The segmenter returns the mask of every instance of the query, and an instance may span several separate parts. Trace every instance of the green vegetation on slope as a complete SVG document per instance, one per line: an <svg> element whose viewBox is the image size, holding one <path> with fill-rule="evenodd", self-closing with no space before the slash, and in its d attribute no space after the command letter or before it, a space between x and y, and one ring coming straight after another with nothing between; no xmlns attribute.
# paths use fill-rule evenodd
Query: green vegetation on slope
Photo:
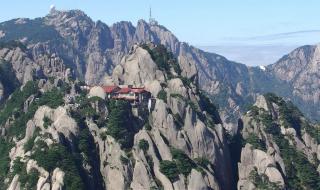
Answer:
<svg viewBox="0 0 320 190"><path fill-rule="evenodd" d="M258 168L253 168L255 169L250 172L250 176L249 177L252 182L253 182L257 189L262 190L278 190L280 189L276 183L274 183L270 182L268 178L265 174L259 175L257 169Z"/></svg>
<svg viewBox="0 0 320 190"><path fill-rule="evenodd" d="M26 170L27 164L22 162L20 157L18 157L14 160L13 164L13 168L12 166L13 172L9 175L12 175L9 177L13 178L17 173L19 176L19 180L21 187L22 187L29 190L30 189L35 189L38 181L39 173L38 171L34 169L30 170L29 175Z"/></svg>
<svg viewBox="0 0 320 190"><path fill-rule="evenodd" d="M29 88L25 87L22 92L23 96L17 92L17 96L15 99L21 104L17 105L17 107L10 107L10 110L14 111L15 119L8 131L9 136L14 137L12 136L16 136L19 140L23 138L25 134L25 126L28 121L32 118L37 110L40 106L44 105L48 106L52 108L56 108L64 103L63 99L63 95L61 91L59 89L55 88L50 91L46 92L42 94L37 93L37 88L33 85L36 85L32 82L31 91ZM36 93L36 99L30 104L27 111L25 112L21 112L21 109L23 109L23 103L31 92L33 95L36 91L37 95ZM10 112L5 112L5 115L10 116ZM19 108L19 105L20 105L20 109L18 112L17 108ZM12 101L11 99L8 101ZM24 91L26 90L27 92Z"/></svg>
<svg viewBox="0 0 320 190"><path fill-rule="evenodd" d="M297 133L298 137L302 138L301 137L302 130L304 130L313 138L318 142L316 143L320 143L320 128L316 126L311 126L306 119L302 119L304 118L304 116L298 108L290 101L285 101L281 98L271 93L269 93L264 96L269 104L272 102L277 103L275 104L279 105L280 118L283 122L282 124L286 127L291 127L295 129Z"/></svg>
<svg viewBox="0 0 320 190"><path fill-rule="evenodd" d="M288 140L286 140L284 136L279 131L272 133L275 141L279 147L285 165L287 178L286 182L290 190L291 189L305 189L303 188L312 189L319 189L320 181L320 177L315 166L309 162L305 155L301 152L297 151L296 148L289 144Z"/></svg>
<svg viewBox="0 0 320 190"><path fill-rule="evenodd" d="M166 104L167 100L167 95L166 91L162 89L161 92L160 90L157 96L157 98L163 100Z"/></svg>
<svg viewBox="0 0 320 190"><path fill-rule="evenodd" d="M31 150L32 150L33 146L34 146L34 142L36 138L39 134L39 132L38 128L37 128L34 133L32 137L24 144L24 151L27 152Z"/></svg>
<svg viewBox="0 0 320 190"><path fill-rule="evenodd" d="M286 176L285 182L288 189L296 190L301 189L319 189L320 181L320 175L318 174L316 166L309 162L307 158L303 153L299 151L293 146L289 144L289 142L281 132L279 127L277 121L273 119L271 113L255 111L255 117L265 125L265 130L268 134L272 135L273 139L279 147L281 155L285 164ZM286 120L287 127L293 127L296 129L301 129L296 126L300 124L300 112L296 108L296 107L286 103L285 101L278 97L270 94L266 96L268 103L273 102L277 103L279 105L280 113L280 120Z"/></svg>
<svg viewBox="0 0 320 190"><path fill-rule="evenodd" d="M219 115L218 109L213 103L204 93L205 92L199 92L199 96L200 100L199 101L199 105L203 111L205 111L210 115L212 119L215 124L221 123L221 119Z"/></svg>
<svg viewBox="0 0 320 190"><path fill-rule="evenodd" d="M8 118L16 113L21 111L23 107L25 100L33 94L34 94L37 92L37 88L35 83L30 81L26 83L22 90L18 89L12 94L10 99L1 107L0 118L0 124L2 125L6 122Z"/></svg>
<svg viewBox="0 0 320 190"><path fill-rule="evenodd" d="M10 162L9 153L13 145L12 144L7 142L1 137L0 138L0 187L4 187L5 190L5 186L4 182L7 177L10 168L9 164Z"/></svg>
<svg viewBox="0 0 320 190"><path fill-rule="evenodd" d="M36 149L34 154L30 157L33 159L37 161L38 165L42 167L46 170L50 172L51 172L57 167L61 168L65 173L65 177L64 181L65 185L64 188L67 190L79 190L84 189L85 185L84 187L83 181L81 178L81 172L79 168L80 167L79 162L79 156L73 155L67 148L60 144L55 144L51 146L53 147L38 148Z"/></svg>
<svg viewBox="0 0 320 190"><path fill-rule="evenodd" d="M5 36L1 38L1 41L7 41L18 40L23 38L27 38L29 42L30 41L34 43L39 42L44 42L50 40L57 40L61 38L58 32L51 26L44 24L44 20L41 18L37 18L32 20L26 19L21 23L17 24L16 21L19 19L16 19L4 22L0 24L0 28L4 33L5 31Z"/></svg>
<svg viewBox="0 0 320 190"><path fill-rule="evenodd" d="M167 176L171 182L174 182L178 180L179 178L179 173L180 173L178 169L177 165L175 161L164 160L160 162L160 172Z"/></svg>
<svg viewBox="0 0 320 190"><path fill-rule="evenodd" d="M110 111L110 112L107 124L107 133L117 140L122 147L123 148L131 148L133 144L133 141L134 135L137 131L137 127L136 126L134 117L132 114L131 110L131 106L129 102L125 101L117 100L119 101L111 100L108 107Z"/></svg>
<svg viewBox="0 0 320 190"><path fill-rule="evenodd" d="M85 123L84 122L86 118L92 118L99 128L105 127L107 122L105 117L97 112L97 111L92 105L94 104L100 106L106 106L104 105L109 103L99 97L95 97L87 98L87 97L85 93L81 93L79 94L81 95L76 97L76 102L74 103L78 104L77 108L76 110L72 110L71 113L72 116L76 121L80 127L85 127Z"/></svg>
<svg viewBox="0 0 320 190"><path fill-rule="evenodd" d="M314 126L310 126L309 124L305 124L303 125L307 133L316 140L317 144L320 144L320 125Z"/></svg>
<svg viewBox="0 0 320 190"><path fill-rule="evenodd" d="M151 48L146 44L145 43L142 47L148 51L151 56L151 57L157 65L159 69L167 73L170 73L170 67L169 62L176 63L176 62L173 57L173 55L172 53L167 51L166 47L162 45L157 45L156 47L152 48ZM181 69L180 71L179 75L181 73ZM181 68L179 67L178 67L179 69ZM179 72L178 69L177 71Z"/></svg>
<svg viewBox="0 0 320 190"><path fill-rule="evenodd" d="M28 49L27 48L24 44L19 41L15 40L9 40L11 41L1 42L0 43L0 49L5 48L11 49L18 48L19 48L24 51Z"/></svg>
<svg viewBox="0 0 320 190"><path fill-rule="evenodd" d="M88 128L87 127L82 129L81 129L78 140L78 148L81 153L83 153L84 160L85 162L90 164L93 165L95 161L95 155L97 155L96 144L95 146L94 140Z"/></svg>
<svg viewBox="0 0 320 190"><path fill-rule="evenodd" d="M294 106L292 102L288 101L288 102L285 101L281 98L271 93L269 93L265 95L265 97L270 108L272 102L277 104L279 106L280 118L283 122L283 125L286 127L292 127L296 130L299 137L301 136L301 117L303 117L303 115L296 106Z"/></svg>
<svg viewBox="0 0 320 190"><path fill-rule="evenodd" d="M258 136L253 133L250 133L248 137L245 140L245 142L250 144L252 145L254 149L258 149L266 152L267 151L265 142L262 140L258 138Z"/></svg>
<svg viewBox="0 0 320 190"><path fill-rule="evenodd" d="M192 169L197 167L193 160L190 159L183 151L178 149L173 148L172 147L171 152L173 158L176 162L179 172L187 176L189 175Z"/></svg>
<svg viewBox="0 0 320 190"><path fill-rule="evenodd" d="M142 47L143 48L148 51L151 56L152 60L156 63L159 69L163 71L166 75L166 79L179 78L180 78L185 86L190 86L194 78L189 78L181 76L182 70L177 60L174 56L172 52L168 51L166 47L164 45L160 44L150 48L148 44L143 44Z"/></svg>
<svg viewBox="0 0 320 190"><path fill-rule="evenodd" d="M186 155L183 151L178 149L173 148L172 147L171 152L173 159L173 161L164 160L160 162L160 171L169 178L171 182L173 182L179 179L179 174L183 174L186 178L188 176L193 168L197 169L197 164Z"/></svg>
<svg viewBox="0 0 320 190"><path fill-rule="evenodd" d="M0 81L3 86L4 92L5 97L10 95L18 86L19 85L19 81L17 79L10 63L0 60ZM1 47L1 42L0 45Z"/></svg>
<svg viewBox="0 0 320 190"><path fill-rule="evenodd" d="M0 124L4 125L7 120L11 117L14 117L11 120L10 127L8 130L7 137L10 137L5 139L1 137L0 138L0 185L3 186L6 184L3 184L5 178L8 177L9 171L9 152L12 147L12 143L9 141L15 136L18 140L22 139L25 135L25 130L27 121L31 119L34 115L39 106L46 105L51 106L53 109L63 104L62 93L57 88L43 94L38 92L37 83L34 81L28 81L22 89L16 89L9 99L2 105L2 109L0 113ZM33 189L35 180L37 175L35 172L31 172L31 173L27 175L25 170L16 170L20 175L20 183L28 189ZM34 146L34 141L38 133L36 131L32 138L25 143L24 147L25 151L31 150ZM24 103L31 95L35 95L34 100L28 107L25 113L24 110ZM20 162L19 163L17 159L18 167Z"/></svg>
<svg viewBox="0 0 320 190"><path fill-rule="evenodd" d="M143 152L145 152L149 149L149 145L148 141L147 141L143 139L141 140L140 140L138 145L141 150L143 150Z"/></svg>

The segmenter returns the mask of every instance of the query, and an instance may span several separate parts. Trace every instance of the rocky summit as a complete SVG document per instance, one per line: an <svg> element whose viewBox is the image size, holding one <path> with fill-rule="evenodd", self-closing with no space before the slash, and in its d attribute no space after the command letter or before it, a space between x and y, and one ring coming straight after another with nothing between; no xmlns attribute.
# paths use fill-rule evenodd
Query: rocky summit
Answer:
<svg viewBox="0 0 320 190"><path fill-rule="evenodd" d="M304 46L281 58L277 63L264 67L251 67L231 61L220 55L203 51L179 40L164 26L140 20L136 26L124 21L109 26L100 21L94 21L80 10L61 11L53 9L45 17L33 19L21 18L0 23L0 189L16 190L25 189L50 190L109 189L113 190L130 189L138 190L149 189L182 190L219 189L223 190L244 189L318 189L320 185L320 126L316 122L320 115L319 108L319 46Z"/></svg>

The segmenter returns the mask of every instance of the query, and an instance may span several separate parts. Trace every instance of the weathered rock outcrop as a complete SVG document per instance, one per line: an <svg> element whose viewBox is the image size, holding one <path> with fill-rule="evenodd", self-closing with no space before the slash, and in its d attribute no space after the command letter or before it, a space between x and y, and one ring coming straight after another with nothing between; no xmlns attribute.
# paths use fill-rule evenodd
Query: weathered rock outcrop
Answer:
<svg viewBox="0 0 320 190"><path fill-rule="evenodd" d="M277 169L276 162L273 156L266 153L258 149L254 149L250 144L246 144L244 148L241 153L241 161L239 165L239 176L238 189L247 189L245 188L254 189L249 186L255 187L253 183L248 181L252 180L252 171L253 173L256 169L258 173L258 175L264 175L268 177L268 179L271 183L275 183L279 185L280 187L284 187L284 180L279 170Z"/></svg>
<svg viewBox="0 0 320 190"><path fill-rule="evenodd" d="M210 129L200 120L195 111L184 103L180 103L180 108L173 107L161 100L157 99L152 113L150 113L152 120L148 120L153 129L149 132L146 131L150 138L152 139L149 146L155 146L158 150L162 160L172 160L172 156L169 149L166 144L162 139L161 134L166 139L171 147L177 148L182 150L193 159L198 158L207 158L214 165L214 169L216 172L214 177L208 170L205 178L201 178L202 181L207 181L202 186L221 189L223 187L227 189L231 188L230 182L221 180L224 178L219 174L223 171L228 171L230 176L231 171L229 167L226 143L223 133L223 128L218 125L213 128L215 129ZM185 86L179 78L175 78L168 81L165 89L168 99L171 94L177 94L186 99L181 101L183 102L189 99L192 101L197 101L196 93L191 89ZM180 179L181 185L176 182L171 185L168 184L168 180L161 181L163 185L167 184L175 189L183 189L188 188L182 186L200 186L198 182L192 180L187 182ZM149 83L153 80L157 80L160 82L165 82L164 79L166 73L162 74L160 70L160 76L144 77L144 83ZM181 114L183 124L181 130L177 125L174 113ZM156 178L158 172L156 168L160 169L158 164L155 164L161 161L152 154ZM139 72L141 76L150 72L149 67L140 67ZM124 68L129 70L127 73L128 77L134 77L136 76L135 72L130 72L131 65L129 64ZM197 179L197 172L193 171L190 175L190 179ZM211 186L210 182L205 179L215 179L214 183L218 186ZM134 59L142 65L143 59ZM139 51L135 51L134 54L140 54ZM225 151L220 152L219 149L224 149ZM172 114L166 110L172 110ZM220 179L220 181L216 181L216 177ZM137 80L128 80L132 82ZM156 162L155 159L160 161Z"/></svg>
<svg viewBox="0 0 320 190"><path fill-rule="evenodd" d="M46 190L50 189L55 190L59 190L63 188L64 184L64 180L65 172L58 168L55 168L51 174L42 167L40 167L36 161L30 158L35 151L26 150L27 144L31 142L36 144L40 141L45 142L49 146L60 141L61 141L61 133L66 138L70 140L70 143L72 143L71 137L77 136L78 132L78 127L74 120L70 117L68 115L65 108L60 107L56 109L52 109L46 106L44 106L39 108L35 114L33 119L28 121L26 128L25 138L17 142L10 152L11 166L12 168L16 163L14 162L18 159L22 159L25 164L23 167L25 167L26 173L21 175L29 175L33 171L37 171L38 176L34 176L37 181L36 188L40 190ZM16 190L23 188L19 180L19 174L17 174L12 180L10 184L9 189ZM50 120L54 121L51 126L44 127L44 117L46 117ZM35 139L34 137L36 131L38 135ZM29 183L29 181L24 181L24 183ZM49 134L51 135L44 135Z"/></svg>
<svg viewBox="0 0 320 190"><path fill-rule="evenodd" d="M253 108L242 117L241 127L243 127L241 132L246 144L242 149L240 162L238 165L239 174L238 189L253 189L265 187L280 189L302 188L307 187L312 188L319 179L319 171L317 171L319 161L317 156L319 143L316 140L319 136L316 131L319 131L318 127L309 123L297 109L290 102L286 102L282 99L272 94L268 94L264 96L259 96ZM298 188L292 180L300 180L302 183ZM304 177L308 175L314 175L310 181L306 181ZM290 160L295 160L293 166ZM296 170L292 174L292 168Z"/></svg>
<svg viewBox="0 0 320 190"><path fill-rule="evenodd" d="M319 64L320 58L320 44L313 46L305 46L298 48L289 54L280 59L277 63L269 66L275 76L280 79L288 82L292 87L292 93L290 98L294 100L304 113L307 113L308 116L312 118L318 118L320 113L318 108L320 104L320 85L320 78L318 75L320 68Z"/></svg>
<svg viewBox="0 0 320 190"><path fill-rule="evenodd" d="M56 109L52 109L46 106L43 106L39 108L35 114L34 118L34 122L36 126L41 128L42 131L47 132L51 134L54 140L59 141L59 134L61 134L71 142L72 142L74 136L75 136L79 133L79 129L77 124L74 119L69 116L66 109L67 108L59 107ZM52 125L50 126L44 126L45 118L47 118L52 121Z"/></svg>
<svg viewBox="0 0 320 190"><path fill-rule="evenodd" d="M159 70L148 52L142 48L135 45L129 55L124 57L121 63L115 67L114 71L112 76L116 84L124 84L136 86L143 86L152 82L156 79L160 82L164 81L163 73Z"/></svg>
<svg viewBox="0 0 320 190"><path fill-rule="evenodd" d="M0 85L0 101L3 100L4 96L4 88L1 82Z"/></svg>

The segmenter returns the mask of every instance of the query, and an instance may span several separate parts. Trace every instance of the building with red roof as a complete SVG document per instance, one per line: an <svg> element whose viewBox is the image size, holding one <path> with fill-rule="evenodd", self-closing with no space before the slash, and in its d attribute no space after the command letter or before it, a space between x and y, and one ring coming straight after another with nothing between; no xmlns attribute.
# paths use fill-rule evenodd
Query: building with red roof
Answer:
<svg viewBox="0 0 320 190"><path fill-rule="evenodd" d="M147 103L148 101L151 97L151 93L147 91L146 91L144 87L137 87L127 86L121 87L113 85L114 86L103 86L104 92L106 93L106 97L109 99L114 99L125 100L129 101L134 104L139 103Z"/></svg>

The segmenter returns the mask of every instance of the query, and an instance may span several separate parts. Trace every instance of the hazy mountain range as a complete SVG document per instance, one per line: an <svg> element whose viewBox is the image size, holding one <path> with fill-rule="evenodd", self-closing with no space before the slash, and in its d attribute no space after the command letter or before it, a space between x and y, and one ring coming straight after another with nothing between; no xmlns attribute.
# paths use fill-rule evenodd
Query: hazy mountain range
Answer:
<svg viewBox="0 0 320 190"><path fill-rule="evenodd" d="M278 60L284 55L289 53L295 49L306 44L315 44L319 42L320 30L305 30L303 31L297 31L264 35L249 37L233 37L221 39L221 40L216 42L216 44L209 45L198 45L199 48L207 51L217 53L225 56L229 59L251 66L267 65L274 63Z"/></svg>
<svg viewBox="0 0 320 190"><path fill-rule="evenodd" d="M280 59L283 55L287 54L298 47L298 45L235 45L229 44L231 45L203 46L196 46L199 47L199 48L209 52L214 52L225 56L229 59L234 60L241 63L245 63L246 65L253 66L257 66L261 65L263 66L271 64L275 62Z"/></svg>

